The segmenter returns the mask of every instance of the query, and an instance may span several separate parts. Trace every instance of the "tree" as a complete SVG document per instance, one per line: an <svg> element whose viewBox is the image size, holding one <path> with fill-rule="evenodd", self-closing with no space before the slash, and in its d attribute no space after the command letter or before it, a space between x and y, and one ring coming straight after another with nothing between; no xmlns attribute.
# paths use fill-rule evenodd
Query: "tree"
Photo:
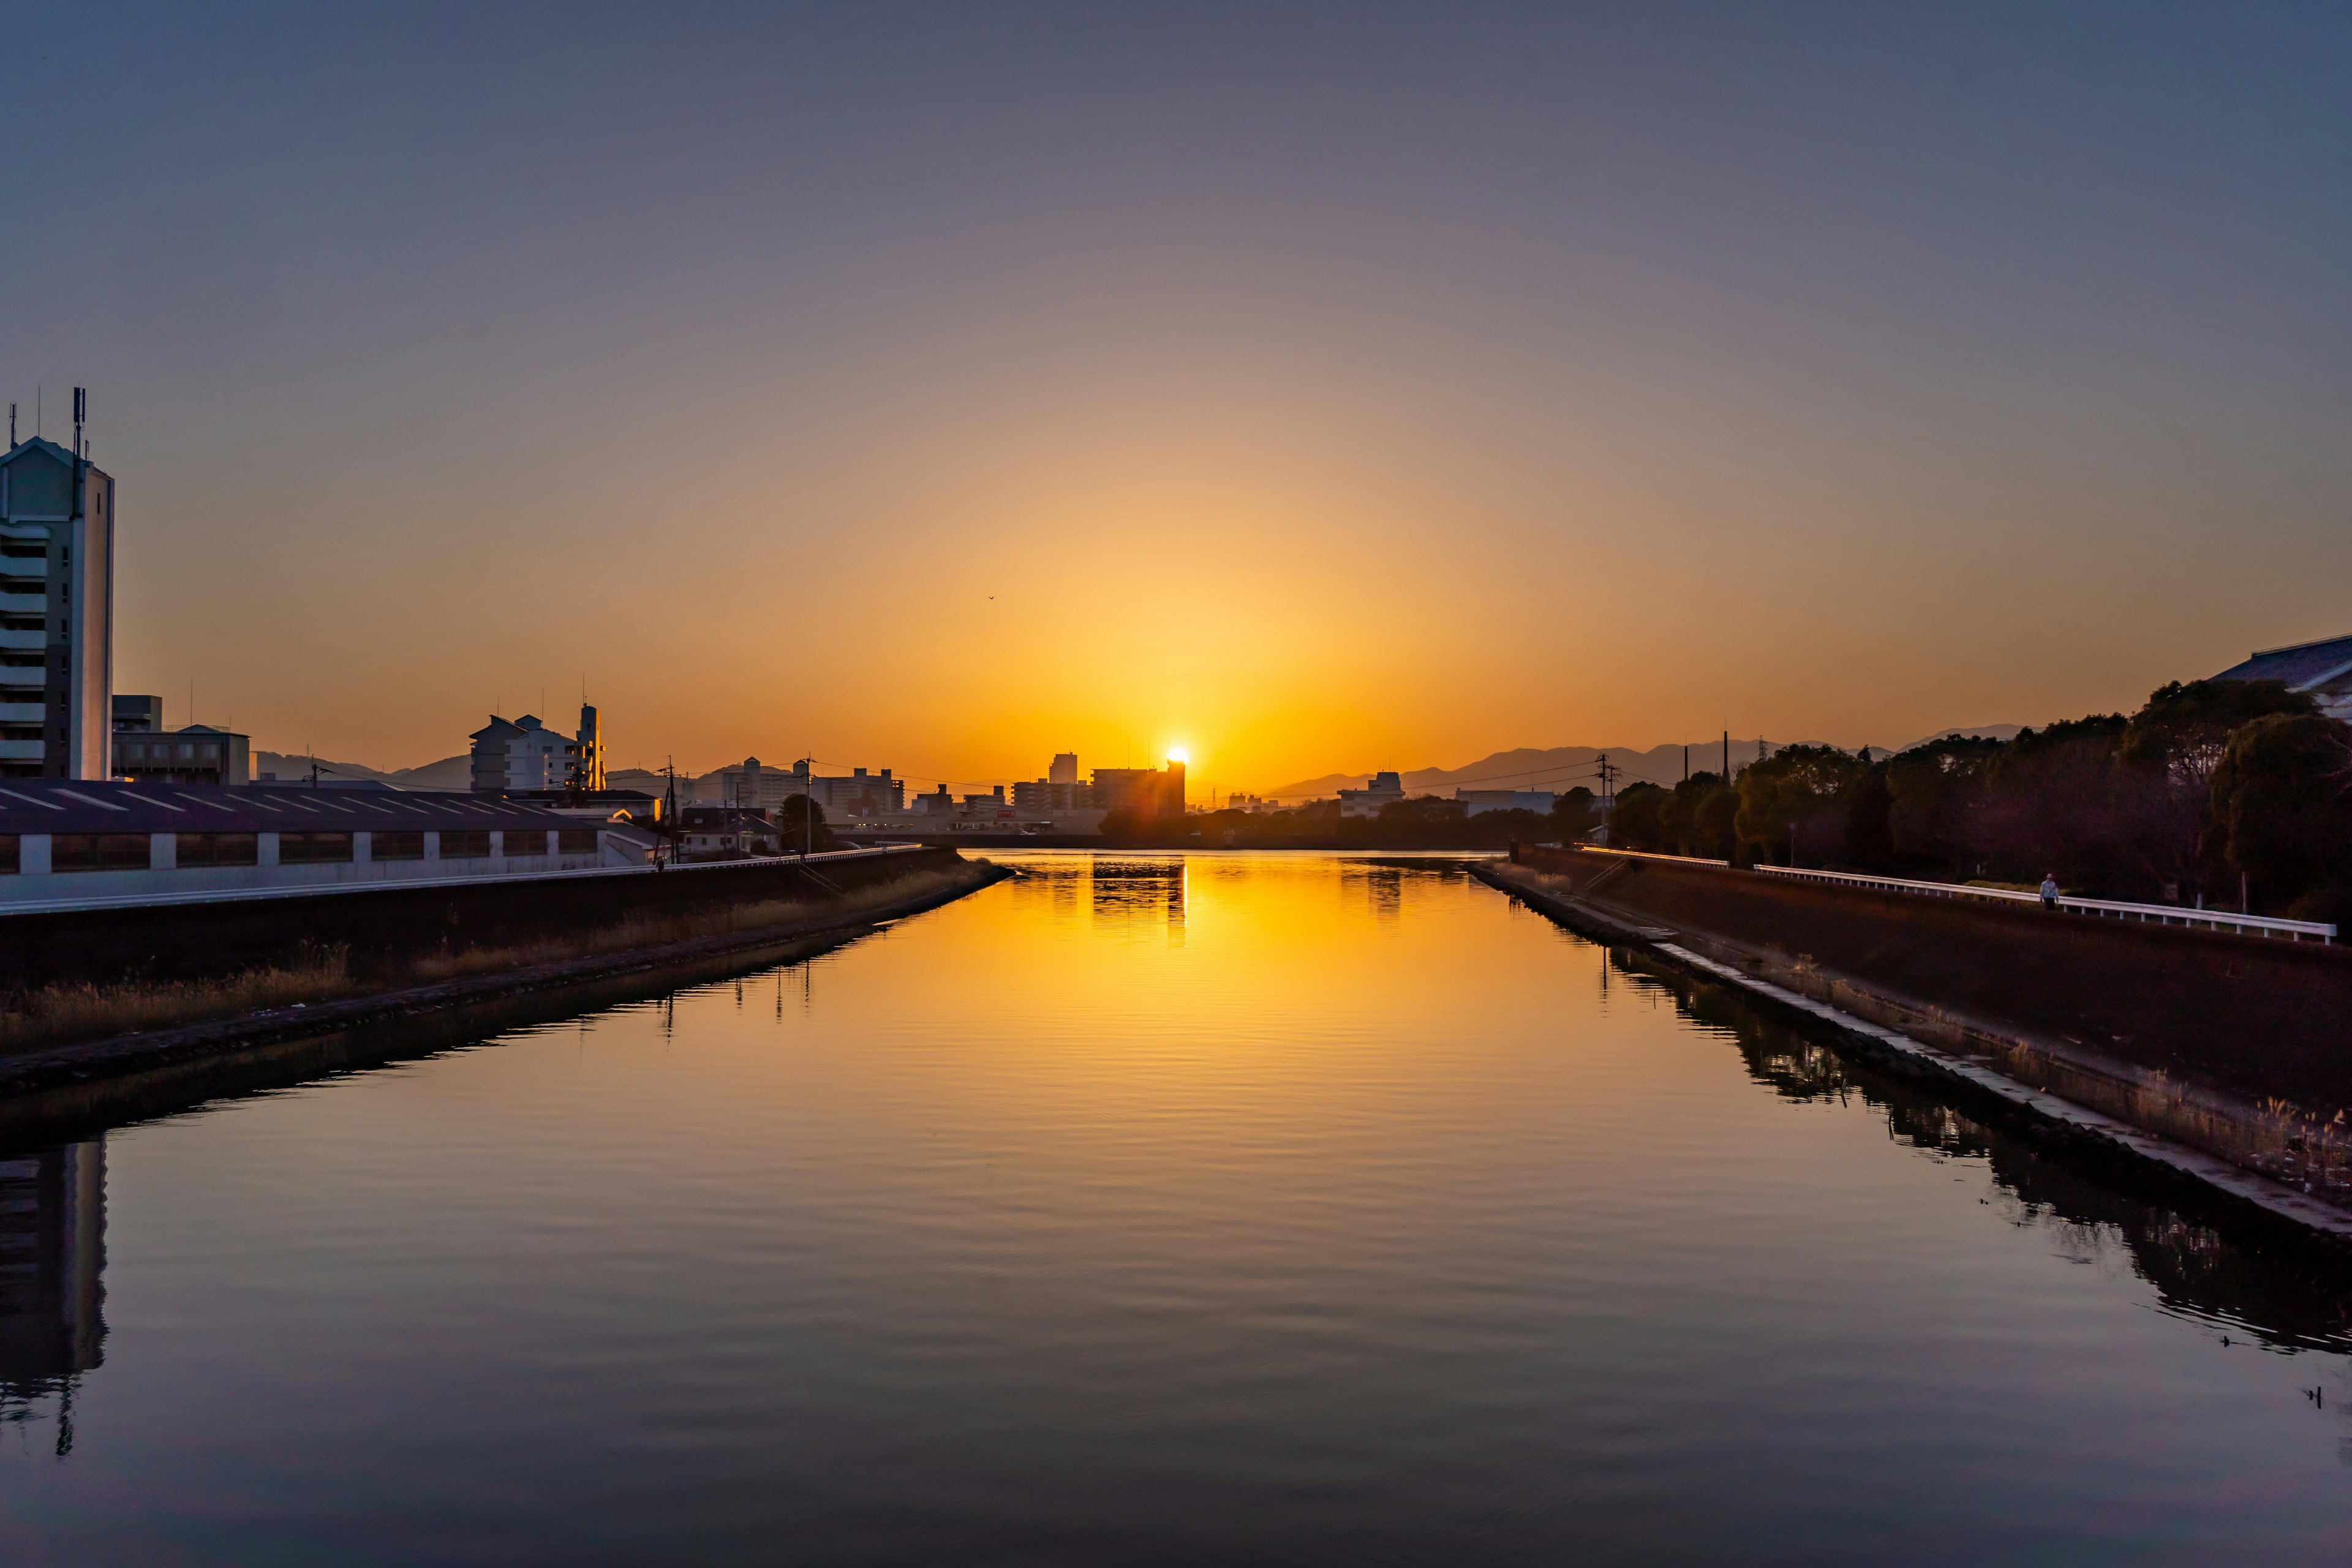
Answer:
<svg viewBox="0 0 2352 1568"><path fill-rule="evenodd" d="M2112 713L2054 723L2039 730L2024 730L1992 757L1985 770L1980 809L1971 824L1969 855L1975 864L2008 880L2034 881L2053 871L2066 886L2113 890L2126 886L2143 893L2155 892L2125 840L2118 798L2118 751L2126 721Z"/></svg>
<svg viewBox="0 0 2352 1568"><path fill-rule="evenodd" d="M2200 847L2210 816L2210 782L2233 736L2252 721L2271 715L2311 715L2318 711L2310 695L2290 691L2284 682L2207 679L2188 683L2174 682L2157 689L2124 730L2119 754L2126 771L2118 781L2117 800L2124 833L2149 881L2195 888L2207 860Z"/></svg>
<svg viewBox="0 0 2352 1568"><path fill-rule="evenodd" d="M1969 876L1974 817L1980 806L1985 769L2002 748L2001 741L1983 736L1945 737L1897 754L1885 764L1885 784L1889 793L1888 825L1890 862L1899 868Z"/></svg>
<svg viewBox="0 0 2352 1568"><path fill-rule="evenodd" d="M1717 778L1699 793L1692 809L1692 827L1685 852L1707 858L1727 859L1735 857L1738 846L1736 818L1740 798L1735 787Z"/></svg>
<svg viewBox="0 0 2352 1568"><path fill-rule="evenodd" d="M2308 892L2352 886L2352 744L2347 726L2315 713L2278 712L2257 719L2232 734L2210 776L2210 813L2202 847L2209 858L2244 877L2250 894L2267 909L2282 909Z"/></svg>
<svg viewBox="0 0 2352 1568"><path fill-rule="evenodd" d="M1752 861L1843 861L1847 858L1845 795L1861 765L1854 757L1828 745L1791 745L1742 771L1738 782L1739 803L1735 818L1737 839L1745 858Z"/></svg>
<svg viewBox="0 0 2352 1568"><path fill-rule="evenodd" d="M1409 826L1459 823L1466 818L1466 806L1461 802L1436 796L1414 796L1384 804L1381 808L1378 820L1384 824Z"/></svg>
<svg viewBox="0 0 2352 1568"><path fill-rule="evenodd" d="M1575 843L1582 840L1599 824L1594 795L1588 787L1579 785L1556 797L1550 816L1551 828L1562 843Z"/></svg>
<svg viewBox="0 0 2352 1568"><path fill-rule="evenodd" d="M1717 773L1702 772L1675 784L1660 805L1656 833L1657 847L1665 852L1727 859L1733 848L1732 823L1738 798Z"/></svg>
<svg viewBox="0 0 2352 1568"><path fill-rule="evenodd" d="M1892 869L1894 858L1890 821L1892 798L1887 780L1888 765L1885 761L1872 762L1866 746L1857 760L1857 767L1843 795L1845 811L1845 855L1850 863L1865 869L1883 871Z"/></svg>
<svg viewBox="0 0 2352 1568"><path fill-rule="evenodd" d="M788 854L796 854L806 848L820 850L832 847L832 836L826 826L824 809L806 795L794 794L784 796L777 811L782 850Z"/></svg>
<svg viewBox="0 0 2352 1568"><path fill-rule="evenodd" d="M1669 797L1667 791L1654 784L1641 782L1629 786L1616 795L1610 825L1612 846L1658 852L1667 847L1660 833L1662 810Z"/></svg>

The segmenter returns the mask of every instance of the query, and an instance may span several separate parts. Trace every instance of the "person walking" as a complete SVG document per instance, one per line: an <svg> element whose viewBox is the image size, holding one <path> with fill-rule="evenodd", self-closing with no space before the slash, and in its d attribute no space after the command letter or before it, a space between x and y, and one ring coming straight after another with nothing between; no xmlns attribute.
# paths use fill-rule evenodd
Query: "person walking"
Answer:
<svg viewBox="0 0 2352 1568"><path fill-rule="evenodd" d="M2042 907L2055 911L2059 907L2060 889L2053 871L2045 874L2039 889Z"/></svg>

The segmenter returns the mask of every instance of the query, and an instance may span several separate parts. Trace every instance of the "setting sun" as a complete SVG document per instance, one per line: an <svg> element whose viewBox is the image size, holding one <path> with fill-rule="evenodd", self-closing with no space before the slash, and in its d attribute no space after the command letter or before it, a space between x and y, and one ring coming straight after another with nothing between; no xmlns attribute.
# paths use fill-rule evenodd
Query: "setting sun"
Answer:
<svg viewBox="0 0 2352 1568"><path fill-rule="evenodd" d="M1166 755L1166 762L1180 764L1189 764L1189 752L1184 747L1170 748Z"/></svg>

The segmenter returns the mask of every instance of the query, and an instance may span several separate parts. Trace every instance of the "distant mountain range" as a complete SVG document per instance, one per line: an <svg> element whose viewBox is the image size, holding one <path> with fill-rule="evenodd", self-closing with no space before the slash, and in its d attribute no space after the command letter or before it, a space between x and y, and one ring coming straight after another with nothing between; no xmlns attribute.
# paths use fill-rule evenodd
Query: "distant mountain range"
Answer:
<svg viewBox="0 0 2352 1568"><path fill-rule="evenodd" d="M1675 743L1646 749L1572 746L1546 749L1521 748L1495 753L1458 768L1427 768L1402 771L1401 781L1409 792L1448 792L1458 787L1565 791L1580 784L1598 791L1598 763L1604 751L1624 784L1642 781L1671 785L1685 776L1685 746ZM1265 792L1269 798L1284 800L1328 798L1342 788L1363 788L1370 773L1333 773ZM1981 735L2007 741L2023 728L2014 723L1954 727L1899 746L1873 746L1874 755L1894 752L1950 735ZM1722 753L1720 742L1688 747L1689 772L1720 771ZM1758 741L1734 739L1729 745L1734 766L1756 759ZM1767 741L1763 744L1773 752L1789 743Z"/></svg>
<svg viewBox="0 0 2352 1568"><path fill-rule="evenodd" d="M470 753L462 753L415 767L385 772L354 763L296 754L262 751L255 752L256 774L273 774L279 783L308 779L314 762L326 778L383 782L399 789L439 792L465 792L471 786ZM608 770L607 784L609 788L636 790L658 795L666 784L661 775L644 769ZM689 775L679 775L681 796L689 796L694 781Z"/></svg>
<svg viewBox="0 0 2352 1568"><path fill-rule="evenodd" d="M261 750L254 752L256 775L273 774L279 783L308 779L314 762L324 778L383 782L400 788L430 791L466 791L470 785L470 755L459 754L417 767L385 772L353 763Z"/></svg>

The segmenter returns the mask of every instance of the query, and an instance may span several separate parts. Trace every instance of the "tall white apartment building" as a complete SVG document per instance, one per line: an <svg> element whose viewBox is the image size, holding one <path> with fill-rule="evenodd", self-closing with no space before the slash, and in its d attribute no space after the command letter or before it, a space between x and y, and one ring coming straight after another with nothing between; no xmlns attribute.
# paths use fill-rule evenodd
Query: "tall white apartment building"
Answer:
<svg viewBox="0 0 2352 1568"><path fill-rule="evenodd" d="M533 714L511 721L493 715L488 725L471 735L470 788L478 795L572 787L593 792L605 787L605 765L598 710L583 703L578 733L572 738L550 728Z"/></svg>
<svg viewBox="0 0 2352 1568"><path fill-rule="evenodd" d="M0 459L0 776L105 780L111 767L111 632L114 494L111 478L72 449L37 437L11 446Z"/></svg>

